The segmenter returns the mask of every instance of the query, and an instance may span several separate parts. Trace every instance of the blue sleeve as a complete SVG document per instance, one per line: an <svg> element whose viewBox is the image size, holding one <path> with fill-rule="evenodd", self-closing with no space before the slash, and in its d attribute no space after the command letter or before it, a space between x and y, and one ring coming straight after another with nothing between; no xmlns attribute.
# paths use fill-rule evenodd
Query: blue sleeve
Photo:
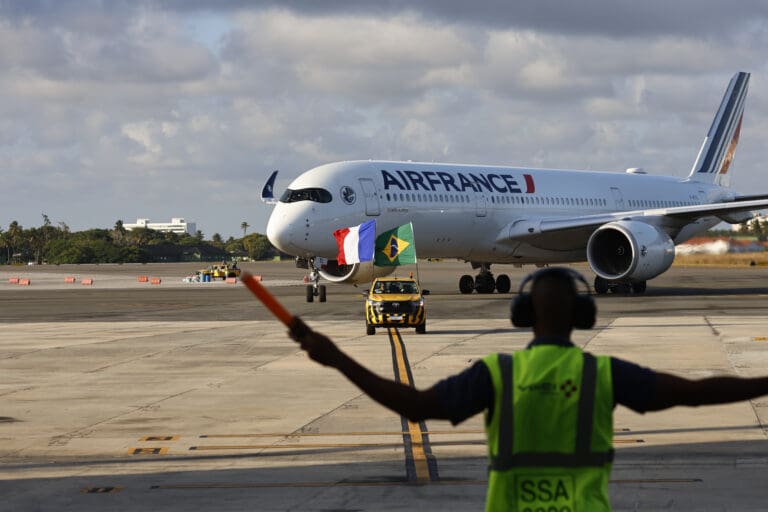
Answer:
<svg viewBox="0 0 768 512"><path fill-rule="evenodd" d="M654 397L656 384L656 373L652 370L633 363L612 357L611 362L614 396L615 403L623 405L639 413L643 413L647 411L650 403Z"/></svg>
<svg viewBox="0 0 768 512"><path fill-rule="evenodd" d="M492 414L494 399L493 385L488 368L482 361L478 361L470 367L460 373L440 381L434 386L440 404L453 425L458 424L472 416L487 409Z"/></svg>

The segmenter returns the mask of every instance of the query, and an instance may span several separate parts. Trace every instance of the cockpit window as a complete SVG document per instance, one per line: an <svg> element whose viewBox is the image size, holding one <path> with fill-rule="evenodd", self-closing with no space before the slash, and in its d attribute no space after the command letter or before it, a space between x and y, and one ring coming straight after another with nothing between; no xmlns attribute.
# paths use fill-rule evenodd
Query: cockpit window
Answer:
<svg viewBox="0 0 768 512"><path fill-rule="evenodd" d="M330 192L321 188L305 188L296 190L286 189L280 198L280 202L289 203L301 201L312 201L322 203L328 203L332 201L332 196Z"/></svg>

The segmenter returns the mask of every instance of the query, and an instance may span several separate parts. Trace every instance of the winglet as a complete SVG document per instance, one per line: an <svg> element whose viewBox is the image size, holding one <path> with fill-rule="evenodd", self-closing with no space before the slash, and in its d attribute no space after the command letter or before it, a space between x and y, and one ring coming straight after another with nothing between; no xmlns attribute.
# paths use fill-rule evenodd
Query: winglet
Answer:
<svg viewBox="0 0 768 512"><path fill-rule="evenodd" d="M264 185L262 189L261 196L262 201L268 204L276 204L277 200L275 199L273 191L276 178L279 170L275 170L270 176Z"/></svg>
<svg viewBox="0 0 768 512"><path fill-rule="evenodd" d="M739 139L744 107L744 103L747 93L750 74L745 72L737 72L731 80L689 176L690 181L712 182L724 186L728 186L728 177L727 173L735 152Z"/></svg>

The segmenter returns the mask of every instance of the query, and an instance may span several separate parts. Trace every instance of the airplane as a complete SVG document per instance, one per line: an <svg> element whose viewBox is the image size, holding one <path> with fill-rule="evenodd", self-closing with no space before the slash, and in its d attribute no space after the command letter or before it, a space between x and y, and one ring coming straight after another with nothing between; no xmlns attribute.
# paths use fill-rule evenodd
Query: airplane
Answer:
<svg viewBox="0 0 768 512"><path fill-rule="evenodd" d="M470 263L477 275L461 275L458 284L460 293L509 293L512 284L508 275L492 275L491 264L535 264L539 266L587 261L594 274L595 293L645 293L648 281L666 271L674 263L675 246L721 222L742 223L754 217L753 210L768 208L768 194L741 195L730 189L730 168L739 139L750 73L737 72L731 80L688 177L653 176L636 167L623 172L541 169L516 167L366 160L329 163L306 171L291 182L278 201L272 193L277 172L273 172L262 192L262 201L276 203L267 225L267 237L276 248L297 258L297 266L310 269L313 283L307 286L307 301L318 295L325 302L325 287L318 284L320 276L330 282L362 283L392 272L395 267L375 267L369 262L339 265L333 231L375 218L377 234L411 221L419 258L456 258Z"/></svg>

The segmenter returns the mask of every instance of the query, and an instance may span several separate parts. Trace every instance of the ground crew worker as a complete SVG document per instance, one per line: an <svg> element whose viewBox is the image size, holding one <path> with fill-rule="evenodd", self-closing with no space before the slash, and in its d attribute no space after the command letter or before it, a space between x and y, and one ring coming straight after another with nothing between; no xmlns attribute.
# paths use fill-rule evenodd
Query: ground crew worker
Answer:
<svg viewBox="0 0 768 512"><path fill-rule="evenodd" d="M328 338L310 329L297 317L289 333L315 361L337 369L374 400L413 421L428 419L448 419L455 425L485 410L490 472L485 510L526 511L544 510L597 512L610 510L607 488L612 461L613 410L617 402L641 413L682 405L693 406L741 401L768 394L768 378L715 377L691 380L651 370L613 357L590 355L569 341L572 328L592 328L597 311L590 295L578 292L577 282L589 288L583 277L571 269L554 267L538 271L524 279L512 306L512 321L519 326L533 326L534 338L526 349L513 354L491 354L460 373L443 380L426 390L420 390L377 376L344 353ZM530 294L524 287L530 283Z"/></svg>

